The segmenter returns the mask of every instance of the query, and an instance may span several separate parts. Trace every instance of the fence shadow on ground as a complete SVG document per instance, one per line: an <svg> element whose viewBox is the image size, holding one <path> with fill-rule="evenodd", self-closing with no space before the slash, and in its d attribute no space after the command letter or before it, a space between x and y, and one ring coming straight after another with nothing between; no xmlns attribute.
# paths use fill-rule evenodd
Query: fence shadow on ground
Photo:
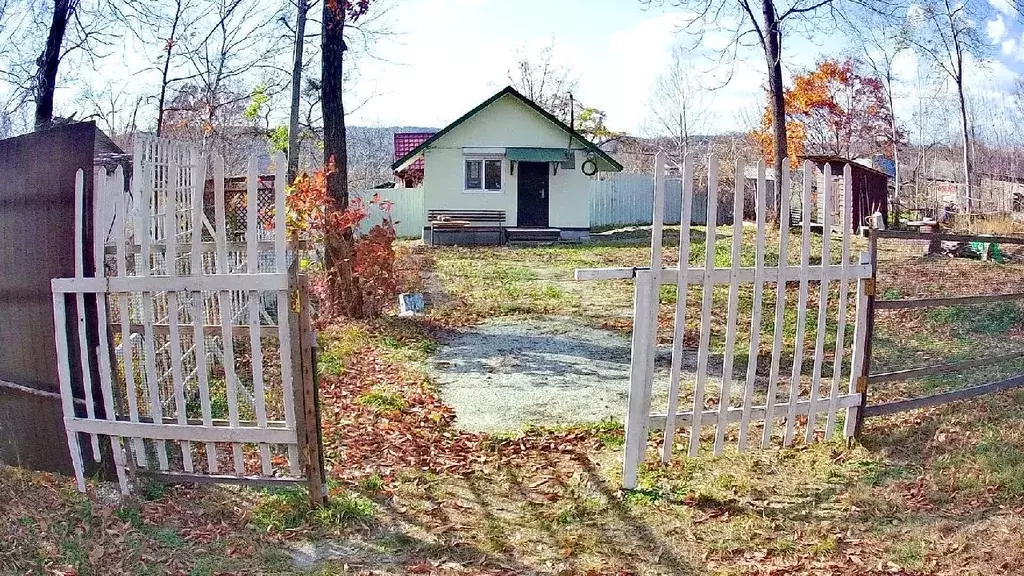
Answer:
<svg viewBox="0 0 1024 576"><path fill-rule="evenodd" d="M423 491L416 496L403 495L401 507L394 498L382 502L383 513L395 524L404 526L400 533L388 532L401 538L403 552L394 556L412 564L420 559L452 561L479 567L482 574L492 570L519 574L584 573L600 564L602 572L620 570L635 572L652 569L685 576L699 573L690 563L676 554L672 544L646 522L629 511L620 494L587 457L578 454L559 461L547 455L538 456L534 464L545 475L540 482L522 476L525 467L518 465L503 465L486 473L474 473L453 481L423 479ZM416 533L436 535L424 538Z"/></svg>

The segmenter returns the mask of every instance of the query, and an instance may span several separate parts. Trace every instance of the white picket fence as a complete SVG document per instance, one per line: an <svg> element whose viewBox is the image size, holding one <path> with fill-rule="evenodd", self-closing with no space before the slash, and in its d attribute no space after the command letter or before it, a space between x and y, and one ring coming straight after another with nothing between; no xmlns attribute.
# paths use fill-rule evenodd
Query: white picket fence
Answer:
<svg viewBox="0 0 1024 576"><path fill-rule="evenodd" d="M290 256L287 244L283 153L275 159L277 174L270 204L261 208L256 162L250 160L245 197L225 201L224 161L219 157L212 159L213 194L205 200L207 160L188 144L146 137L136 141L130 195L126 194L125 176L120 166L111 178L102 170L96 171L93 213L97 240L91 247L95 276L86 276L84 173L79 171L76 187L76 276L52 281L58 364L68 442L79 488L85 490L79 434L87 435L99 462L101 437L108 438L122 491L128 491L126 472L129 458L141 469L184 477L201 476L238 478L301 478L306 439L300 432L306 391L304 369L309 369L311 354L299 331L300 322L290 297L297 284L289 269ZM87 413L76 414L71 385L83 382ZM96 304L98 341L89 336L87 302ZM94 409L93 386L98 379L104 417ZM77 318L78 332L64 330L68 316Z"/></svg>
<svg viewBox="0 0 1024 576"><path fill-rule="evenodd" d="M755 261L753 268L742 266L743 222L738 218L733 226L729 267L715 265L717 239L708 235L703 267L690 267L691 225L693 155L685 157L680 209L679 266L662 267L662 243L666 188L664 156L657 155L650 268L577 269L577 280L636 279L629 399L626 419L623 487L635 488L639 467L645 456L650 428L664 429L661 457L666 464L672 457L676 428L689 427L688 456L697 456L704 427L714 428L713 455L723 453L727 435L734 433L739 451L747 448L753 422L761 421L760 446L770 446L776 421L782 421L782 443L789 446L798 432L798 417L807 418L802 425L805 443L815 440L821 415L825 415L824 439L834 436L838 413L846 411L844 434L851 437L862 397L857 390L857 380L863 360L867 286L872 270L863 254L859 265L850 261L850 226L842 226L841 262L833 265L828 242L822 242L820 264L812 264L812 234L809 220L802 223L799 263L790 264L788 256L790 236L789 223L784 219L779 230L779 261L774 265L766 263L766 182L763 162L758 164ZM669 378L667 413L651 414L661 285L675 285L677 296ZM696 373L692 379L682 377L683 339L687 313L687 296L690 285L702 287ZM724 352L717 395L709 388L712 328L725 316ZM810 374L804 373L804 342L807 330L809 294L813 283L819 286L814 349ZM787 307L794 305L797 318L791 373L787 381L781 373ZM762 335L762 308L768 287L775 289L774 330ZM849 283L857 280L855 333L852 343L846 336ZM811 212L814 174L810 163L803 166L802 201L806 214ZM766 378L757 374L761 338L772 342L770 368ZM742 343L738 335L738 319L741 306L750 316L750 340ZM745 379L733 381L737 350L748 351ZM724 311L714 304L714 287L728 285L728 305ZM718 160L712 155L707 168L712 189L718 189ZM851 173L848 165L844 174L846 195L844 221L849 221ZM825 345L830 318L836 330L836 345L830 356ZM712 202L705 216L708 231L715 231L717 204ZM742 211L744 190L741 181L733 192L735 213ZM740 284L752 284L752 302L740 306ZM787 302L786 282L800 282L796 302ZM830 210L825 207L822 238L831 238ZM838 282L839 301L830 302L830 286ZM846 390L842 386L845 358L850 358ZM788 213L790 199L784 194L781 213ZM822 372L827 358L831 365L831 378ZM676 412L681 403L692 406L691 410ZM783 184L789 189L789 171L785 171ZM736 173L743 174L743 162L737 162ZM825 182L830 180L829 168L825 167Z"/></svg>

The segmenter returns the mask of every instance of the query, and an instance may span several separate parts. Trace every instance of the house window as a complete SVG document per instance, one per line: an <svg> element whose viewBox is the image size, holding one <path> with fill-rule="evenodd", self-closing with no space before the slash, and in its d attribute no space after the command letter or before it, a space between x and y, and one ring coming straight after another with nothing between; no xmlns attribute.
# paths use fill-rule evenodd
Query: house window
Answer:
<svg viewBox="0 0 1024 576"><path fill-rule="evenodd" d="M467 159L465 162L465 190L470 191L501 192L502 188L502 159Z"/></svg>
<svg viewBox="0 0 1024 576"><path fill-rule="evenodd" d="M1012 204L1012 212L1024 212L1024 193L1018 193L1013 193Z"/></svg>

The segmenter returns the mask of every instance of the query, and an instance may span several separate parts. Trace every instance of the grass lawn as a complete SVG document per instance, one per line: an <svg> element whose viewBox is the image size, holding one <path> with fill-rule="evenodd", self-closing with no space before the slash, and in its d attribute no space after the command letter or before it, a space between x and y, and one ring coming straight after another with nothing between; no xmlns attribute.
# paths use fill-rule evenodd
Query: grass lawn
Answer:
<svg viewBox="0 0 1024 576"><path fill-rule="evenodd" d="M597 326L629 331L632 293L631 282L573 282L570 273L578 267L643 265L648 251L642 231L586 246L407 250L409 265L434 271L420 280L436 297L432 313L423 319L356 323L322 329L321 377L325 442L332 479L332 507L315 513L305 509L301 492L187 487L148 490L138 501L106 504L94 481L88 498L77 495L70 479L0 467L0 573L153 574L290 573L329 574L796 574L1016 574L1024 563L1024 391L1013 391L918 412L867 420L860 444L826 443L690 458L678 453L669 466L656 461L661 436L652 433L638 491L619 491L622 428L611 422L561 429L531 429L499 436L459 432L423 366L436 345L438 332L496 315L565 314ZM876 371L1012 350L1024 336L1021 313L1000 306L880 315ZM979 285L1007 286L1020 276L1020 265L925 260L896 252L882 262L879 285L891 298L982 291ZM963 386L1022 370L1012 362L988 370L894 383L873 391L873 401ZM716 245L716 259L728 264L728 239ZM674 294L663 293L663 319L668 320ZM694 236L695 246L702 253L704 239Z"/></svg>

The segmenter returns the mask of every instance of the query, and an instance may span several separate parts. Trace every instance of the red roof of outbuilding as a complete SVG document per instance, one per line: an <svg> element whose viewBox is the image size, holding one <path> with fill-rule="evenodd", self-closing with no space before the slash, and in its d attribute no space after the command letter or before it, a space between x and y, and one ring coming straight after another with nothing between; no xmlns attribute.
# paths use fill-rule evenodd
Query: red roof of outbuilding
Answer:
<svg viewBox="0 0 1024 576"><path fill-rule="evenodd" d="M405 156L421 144L433 136L434 132L415 132L411 133L394 133L394 160L397 160ZM406 169L413 171L422 171L424 166L422 158L419 158Z"/></svg>

